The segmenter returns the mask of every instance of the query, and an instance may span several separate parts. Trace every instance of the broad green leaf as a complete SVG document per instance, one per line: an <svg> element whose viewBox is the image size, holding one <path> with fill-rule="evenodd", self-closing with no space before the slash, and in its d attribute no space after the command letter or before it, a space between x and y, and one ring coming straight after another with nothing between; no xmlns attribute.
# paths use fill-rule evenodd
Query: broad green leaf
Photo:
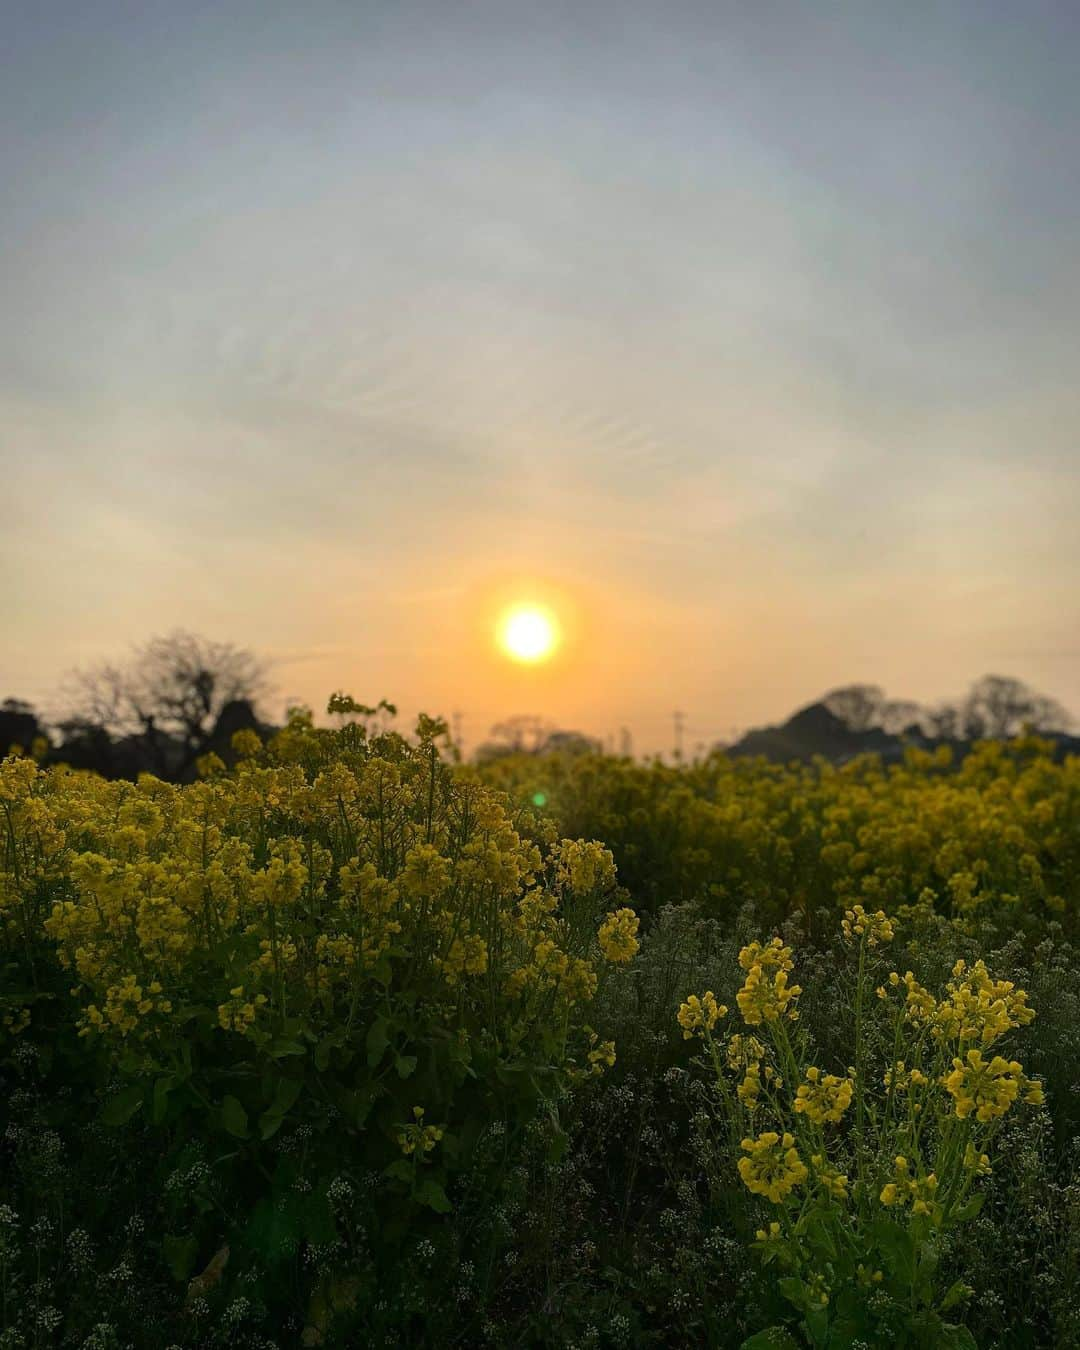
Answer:
<svg viewBox="0 0 1080 1350"><path fill-rule="evenodd" d="M277 1083L275 1089L274 1108L284 1114L295 1104L303 1088L303 1080L280 1078Z"/></svg>
<svg viewBox="0 0 1080 1350"><path fill-rule="evenodd" d="M268 1052L273 1059L280 1059L292 1056L299 1056L306 1055L307 1051L305 1046L294 1040L283 1038L274 1038L268 1048Z"/></svg>
<svg viewBox="0 0 1080 1350"><path fill-rule="evenodd" d="M952 1215L953 1222L966 1222L976 1217L980 1212L985 1202L985 1193L980 1192L971 1197L963 1206Z"/></svg>
<svg viewBox="0 0 1080 1350"><path fill-rule="evenodd" d="M942 1323L939 1329L939 1335L938 1344L950 1350L978 1350L977 1343L972 1333L965 1327L958 1324Z"/></svg>
<svg viewBox="0 0 1080 1350"><path fill-rule="evenodd" d="M912 1284L914 1272L915 1251L913 1239L906 1230L896 1223L888 1219L880 1218L871 1225L872 1235L883 1255L885 1261L893 1275L904 1284Z"/></svg>
<svg viewBox="0 0 1080 1350"><path fill-rule="evenodd" d="M191 1235L182 1236L166 1235L162 1244L164 1256L174 1278L181 1283L187 1281L194 1269L198 1254L198 1243L195 1237Z"/></svg>
<svg viewBox="0 0 1080 1350"><path fill-rule="evenodd" d="M174 1085L174 1079L172 1075L167 1075L156 1080L153 1092L151 1118L154 1124L161 1124L165 1119L167 1113L169 1093Z"/></svg>
<svg viewBox="0 0 1080 1350"><path fill-rule="evenodd" d="M418 1203L424 1205L438 1213L449 1213L452 1207L443 1187L433 1179L427 1178L418 1185L414 1193L414 1197Z"/></svg>
<svg viewBox="0 0 1080 1350"><path fill-rule="evenodd" d="M114 1127L121 1126L130 1120L143 1104L144 1094L142 1086L131 1086L111 1098L102 1111L101 1118L104 1124Z"/></svg>
<svg viewBox="0 0 1080 1350"><path fill-rule="evenodd" d="M227 1094L223 1101L221 1111L222 1124L229 1133L238 1138L247 1138L249 1133L247 1112L237 1098Z"/></svg>
<svg viewBox="0 0 1080 1350"><path fill-rule="evenodd" d="M329 1203L324 1192L313 1191L301 1198L300 1207L301 1233L307 1242L321 1246L328 1245L336 1239L337 1233Z"/></svg>
<svg viewBox="0 0 1080 1350"><path fill-rule="evenodd" d="M773 1326L755 1334L741 1343L740 1350L800 1350L799 1342L786 1330L779 1326Z"/></svg>
<svg viewBox="0 0 1080 1350"><path fill-rule="evenodd" d="M973 1288L962 1280L956 1280L945 1295L940 1305L940 1311L946 1311L956 1306L970 1297L974 1292Z"/></svg>
<svg viewBox="0 0 1080 1350"><path fill-rule="evenodd" d="M389 1044L388 1028L386 1018L378 1017L369 1029L366 1038L366 1045L368 1066L374 1068L379 1064Z"/></svg>
<svg viewBox="0 0 1080 1350"><path fill-rule="evenodd" d="M269 1139L279 1131L285 1115L275 1107L270 1107L259 1116L260 1138L265 1141Z"/></svg>
<svg viewBox="0 0 1080 1350"><path fill-rule="evenodd" d="M560 1128L553 1133L548 1143L546 1155L549 1164L558 1164L565 1155L569 1142L567 1134Z"/></svg>
<svg viewBox="0 0 1080 1350"><path fill-rule="evenodd" d="M410 1077L415 1070L418 1062L417 1056L411 1055L398 1055L396 1059L395 1063L398 1076L403 1079Z"/></svg>

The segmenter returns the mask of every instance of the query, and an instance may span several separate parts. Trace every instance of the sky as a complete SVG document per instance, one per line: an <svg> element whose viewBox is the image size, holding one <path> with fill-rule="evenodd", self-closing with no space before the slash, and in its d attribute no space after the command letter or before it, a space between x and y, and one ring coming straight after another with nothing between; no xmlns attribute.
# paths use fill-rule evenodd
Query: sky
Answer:
<svg viewBox="0 0 1080 1350"><path fill-rule="evenodd" d="M1080 713L1080 387L1076 367L1080 282L1080 18L1074 5L1039 3L545 3L273 3L42 0L7 11L0 65L0 475L2 490L0 692L57 709L62 676L177 626L247 646L271 661L277 700L323 705L332 689L461 718L467 743L507 715L533 712L604 737L629 726L641 751L670 746L673 709L684 710L691 745L776 720L835 685L867 680L917 700L956 695L983 672L1016 674ZM567 639L553 661L530 669L508 663L491 639L500 605L537 598L560 613Z"/></svg>

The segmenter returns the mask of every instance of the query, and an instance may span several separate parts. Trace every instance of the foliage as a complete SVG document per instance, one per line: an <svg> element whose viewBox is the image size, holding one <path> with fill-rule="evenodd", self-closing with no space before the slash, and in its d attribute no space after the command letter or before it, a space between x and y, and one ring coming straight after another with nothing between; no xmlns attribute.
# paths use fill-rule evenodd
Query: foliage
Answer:
<svg viewBox="0 0 1080 1350"><path fill-rule="evenodd" d="M948 746L933 753L911 749L901 764L887 767L868 755L839 768L826 764L779 766L760 759L730 759L719 753L685 769L593 756L515 757L484 766L483 779L526 801L539 794L563 831L605 840L640 911L694 899L729 924L741 905L753 901L765 922L780 923L793 913L802 914L814 938L824 940L840 911L857 903L903 916L916 908L955 918L970 932L990 921L998 933L1039 933L1048 920L1057 919L1074 935L1080 922L1080 757L1054 762L1050 743L1033 736L1009 742L982 742L957 765Z"/></svg>
<svg viewBox="0 0 1080 1350"><path fill-rule="evenodd" d="M9 757L0 772L0 1347L545 1346L970 1345L1032 1349L1080 1342L1080 953L1076 950L1080 773L1033 738L979 748L960 763L913 752L902 765L779 767L717 756L680 770L586 755L508 757L479 771L455 766L443 723L424 717L410 739L387 729L394 710L334 696L335 730L319 730L302 710L266 744L251 728L235 737L236 770L206 754L198 783L114 782Z"/></svg>
<svg viewBox="0 0 1080 1350"><path fill-rule="evenodd" d="M205 750L225 710L241 702L250 709L266 692L268 683L265 665L249 650L177 630L167 635L154 637L134 650L129 661L73 671L68 680L67 711L60 725L66 759L99 767L113 764L117 742L135 753L135 763L164 778L187 778L197 756Z"/></svg>
<svg viewBox="0 0 1080 1350"><path fill-rule="evenodd" d="M280 1268L303 1247L349 1247L349 1231L335 1212L334 1191L365 1187L365 1228L379 1239L372 1277L381 1282L432 1217L451 1213L463 1181L474 1172L483 1134L497 1125L505 1145L487 1161L489 1187L497 1192L525 1128L539 1116L557 1146L559 1099L614 1063L614 1048L587 1024L588 1009L603 978L617 978L636 952L636 918L618 899L610 853L585 841L526 841L490 789L456 781L437 753L443 724L422 718L416 745L393 733L370 739L358 722L328 733L300 714L264 749L246 732L240 748L252 752L233 776L208 763L204 781L180 789L144 775L136 785L58 771L40 772L31 760L9 759L2 765L4 1022L9 1035L48 1047L56 1075L82 1092L81 1111L97 1102L103 1126L127 1130L164 1159L165 1179L200 1167L198 1186L179 1188L160 1239L162 1259L185 1281L227 1248L215 1285L258 1273L251 1287L268 1303L280 1296ZM304 1315L317 1333L338 1299L318 1286L303 1289Z"/></svg>
<svg viewBox="0 0 1080 1350"><path fill-rule="evenodd" d="M973 1346L973 1338L949 1316L973 1291L962 1279L947 1282L940 1263L939 1239L975 1218L986 1199L979 1185L993 1170L991 1159L1004 1117L1019 1099L1035 1107L1043 1103L1042 1086L1000 1053L1002 1039L1034 1018L1025 993L1010 981L991 979L983 962L956 961L943 994L937 998L910 973L885 973L879 949L895 938L894 924L880 911L872 916L858 906L843 919L844 939L853 950L849 979L854 1063L831 1073L814 1064L811 1037L797 1025L799 986L787 982L794 967L793 950L776 937L769 944L751 943L738 956L747 977L736 999L748 1031L722 1038L716 1024L723 1011L707 993L713 1011L704 1017L694 995L683 1004L678 1019L686 1036L701 1037L713 1083L717 1113L741 1138L736 1171L749 1191L769 1202L754 1244L763 1262L778 1268L777 1290L796 1310L792 1320L812 1346L849 1346L868 1342L915 1346Z"/></svg>

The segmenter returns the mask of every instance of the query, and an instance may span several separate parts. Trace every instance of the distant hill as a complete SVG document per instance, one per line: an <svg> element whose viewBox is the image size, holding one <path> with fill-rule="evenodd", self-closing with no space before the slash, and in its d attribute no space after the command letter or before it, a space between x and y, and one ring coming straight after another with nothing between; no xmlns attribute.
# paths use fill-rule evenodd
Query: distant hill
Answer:
<svg viewBox="0 0 1080 1350"><path fill-rule="evenodd" d="M855 730L820 701L802 708L782 724L751 730L726 751L731 756L762 756L775 762L809 761L819 755L838 765L864 753L878 753L886 762L899 760L908 745L929 749L948 744L962 757L973 743L971 739L928 735L916 724L897 734L875 726ZM1059 756L1080 753L1080 738L1061 732L1039 732L1057 744Z"/></svg>

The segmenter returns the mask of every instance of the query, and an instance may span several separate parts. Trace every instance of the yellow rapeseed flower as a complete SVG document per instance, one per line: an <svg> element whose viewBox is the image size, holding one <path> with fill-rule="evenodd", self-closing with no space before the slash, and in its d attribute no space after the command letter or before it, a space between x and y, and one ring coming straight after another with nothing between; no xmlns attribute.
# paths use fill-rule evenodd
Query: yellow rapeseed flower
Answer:
<svg viewBox="0 0 1080 1350"><path fill-rule="evenodd" d="M797 1187L805 1182L809 1174L796 1149L794 1137L789 1133L779 1134L770 1130L755 1138L743 1138L741 1146L748 1156L739 1159L738 1170L743 1182L752 1193L760 1194L774 1203L780 1203Z"/></svg>
<svg viewBox="0 0 1080 1350"><path fill-rule="evenodd" d="M677 1016L678 1023L683 1029L683 1038L689 1040L695 1035L702 1035L713 1030L718 1020L728 1013L726 1005L718 1004L712 991L706 991L703 996L689 995L686 1001L681 1004Z"/></svg>

